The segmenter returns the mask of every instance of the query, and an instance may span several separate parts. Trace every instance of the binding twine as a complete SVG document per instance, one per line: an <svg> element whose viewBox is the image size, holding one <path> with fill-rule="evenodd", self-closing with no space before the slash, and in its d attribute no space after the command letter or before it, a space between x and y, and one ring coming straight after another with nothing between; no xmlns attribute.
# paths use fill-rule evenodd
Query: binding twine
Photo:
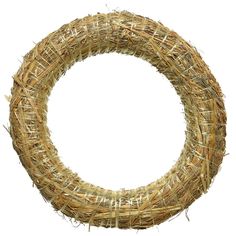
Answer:
<svg viewBox="0 0 236 236"><path fill-rule="evenodd" d="M22 164L45 199L50 202L55 209L77 221L96 226L143 229L160 223L189 207L191 203L208 190L213 178L217 173L225 153L226 115L220 87L197 51L177 34L164 26L159 22L155 22L148 18L126 12L113 12L108 14L99 14L75 20L50 34L40 42L26 55L20 68L14 77L14 82L10 104L10 131L13 141L13 145L18 154ZM149 62L168 78L180 97L184 107L186 123L186 139L184 147L178 161L164 176L148 185L136 189L115 191L104 189L84 181L75 173L63 165L58 156L57 150L52 143L47 125L47 105L48 97L56 81L77 61L81 61L88 57L109 52L114 52L133 55Z"/></svg>

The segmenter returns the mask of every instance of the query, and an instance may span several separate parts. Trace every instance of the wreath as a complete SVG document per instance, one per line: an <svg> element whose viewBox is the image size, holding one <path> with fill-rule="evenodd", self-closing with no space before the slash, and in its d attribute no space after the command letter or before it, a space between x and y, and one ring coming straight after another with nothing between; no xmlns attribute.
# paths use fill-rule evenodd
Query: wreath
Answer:
<svg viewBox="0 0 236 236"><path fill-rule="evenodd" d="M187 208L198 198L208 190L213 178L217 173L225 153L226 115L221 90L216 80L194 47L184 40L176 33L161 24L148 18L122 11L85 17L81 19L77 19L51 33L34 47L29 53L24 56L24 60L19 70L14 76L14 82L10 107L10 131L13 141L13 145L18 154L22 164L45 199L50 202L55 209L77 221L96 226L143 229L161 223ZM86 182L68 168L60 161L57 150L52 143L47 125L47 103L48 97L55 83L75 62L84 60L91 55L114 52L133 55L149 62L168 78L178 94L184 107L186 123L186 140L179 159L171 169L161 178L147 185L136 189L115 191L102 188Z"/></svg>

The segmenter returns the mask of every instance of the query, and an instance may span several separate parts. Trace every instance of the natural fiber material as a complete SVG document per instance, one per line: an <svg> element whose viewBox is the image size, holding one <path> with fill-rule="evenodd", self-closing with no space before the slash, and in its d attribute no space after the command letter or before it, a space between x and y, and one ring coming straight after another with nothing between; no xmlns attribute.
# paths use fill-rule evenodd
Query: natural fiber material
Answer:
<svg viewBox="0 0 236 236"><path fill-rule="evenodd" d="M189 207L192 202L201 196L202 192L207 192L213 178L217 173L225 152L226 120L226 115L220 88L214 77L196 50L178 35L161 24L144 17L126 12L115 12L108 14L99 14L72 21L49 35L39 43L24 57L24 61L14 78L14 84L10 106L10 119L11 127L10 131L14 147L18 154L23 165L44 198L52 204L55 209L76 220L96 226L143 229L160 223ZM47 125L47 100L51 90L55 83L76 61L80 61L90 56L109 52L117 52L136 56L148 61L167 77L178 93L184 106L187 125L186 132L186 141L180 157L171 170L162 177L146 186L131 190L112 191L95 186L82 180L77 174L66 168L59 159L57 151L52 143Z"/></svg>

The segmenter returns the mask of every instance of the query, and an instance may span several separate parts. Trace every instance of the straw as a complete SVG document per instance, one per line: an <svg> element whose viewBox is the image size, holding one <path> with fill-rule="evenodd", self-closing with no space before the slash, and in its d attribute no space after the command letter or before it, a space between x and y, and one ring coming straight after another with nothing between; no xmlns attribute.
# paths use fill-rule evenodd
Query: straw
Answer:
<svg viewBox="0 0 236 236"><path fill-rule="evenodd" d="M22 65L14 77L14 83L10 105L10 131L13 141L13 145L24 167L43 196L57 210L77 221L96 226L143 229L161 223L187 208L204 193L206 193L211 184L213 178L217 173L225 153L226 115L221 90L216 80L194 47L185 41L176 33L168 29L160 23L144 17L123 11L96 15L74 20L49 35L35 46L24 58ZM47 125L47 103L48 97L56 81L77 61L81 61L90 56L110 52L114 52L133 55L149 62L160 72L164 74L174 87L184 106L186 123L186 141L179 159L171 169L162 177L146 186L142 186L136 189L115 191L105 189L86 182L68 168L60 161L57 150L52 143ZM117 64L117 70L122 69Z"/></svg>

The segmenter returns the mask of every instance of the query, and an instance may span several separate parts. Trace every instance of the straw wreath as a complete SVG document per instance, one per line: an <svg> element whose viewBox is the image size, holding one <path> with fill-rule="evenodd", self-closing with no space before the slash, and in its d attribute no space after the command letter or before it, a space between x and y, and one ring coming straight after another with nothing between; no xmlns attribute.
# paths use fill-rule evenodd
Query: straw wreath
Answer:
<svg viewBox="0 0 236 236"><path fill-rule="evenodd" d="M10 131L13 141L13 145L18 154L23 165L42 195L57 210L77 221L96 226L143 229L161 223L180 212L189 207L191 203L208 190L213 178L217 173L225 152L226 116L221 89L205 63L194 47L185 41L177 34L161 24L148 18L126 12L114 12L107 14L98 14L81 19L77 19L53 32L40 42L26 55L20 68L14 77L14 83L10 105ZM59 158L57 150L52 143L47 125L47 103L49 94L57 80L77 61L81 61L90 56L110 52L114 52L133 55L149 62L167 77L176 90L184 106L186 124L186 139L184 147L178 161L164 176L148 185L136 189L115 191L104 189L84 181L75 173L63 165ZM117 64L117 70L122 69Z"/></svg>

